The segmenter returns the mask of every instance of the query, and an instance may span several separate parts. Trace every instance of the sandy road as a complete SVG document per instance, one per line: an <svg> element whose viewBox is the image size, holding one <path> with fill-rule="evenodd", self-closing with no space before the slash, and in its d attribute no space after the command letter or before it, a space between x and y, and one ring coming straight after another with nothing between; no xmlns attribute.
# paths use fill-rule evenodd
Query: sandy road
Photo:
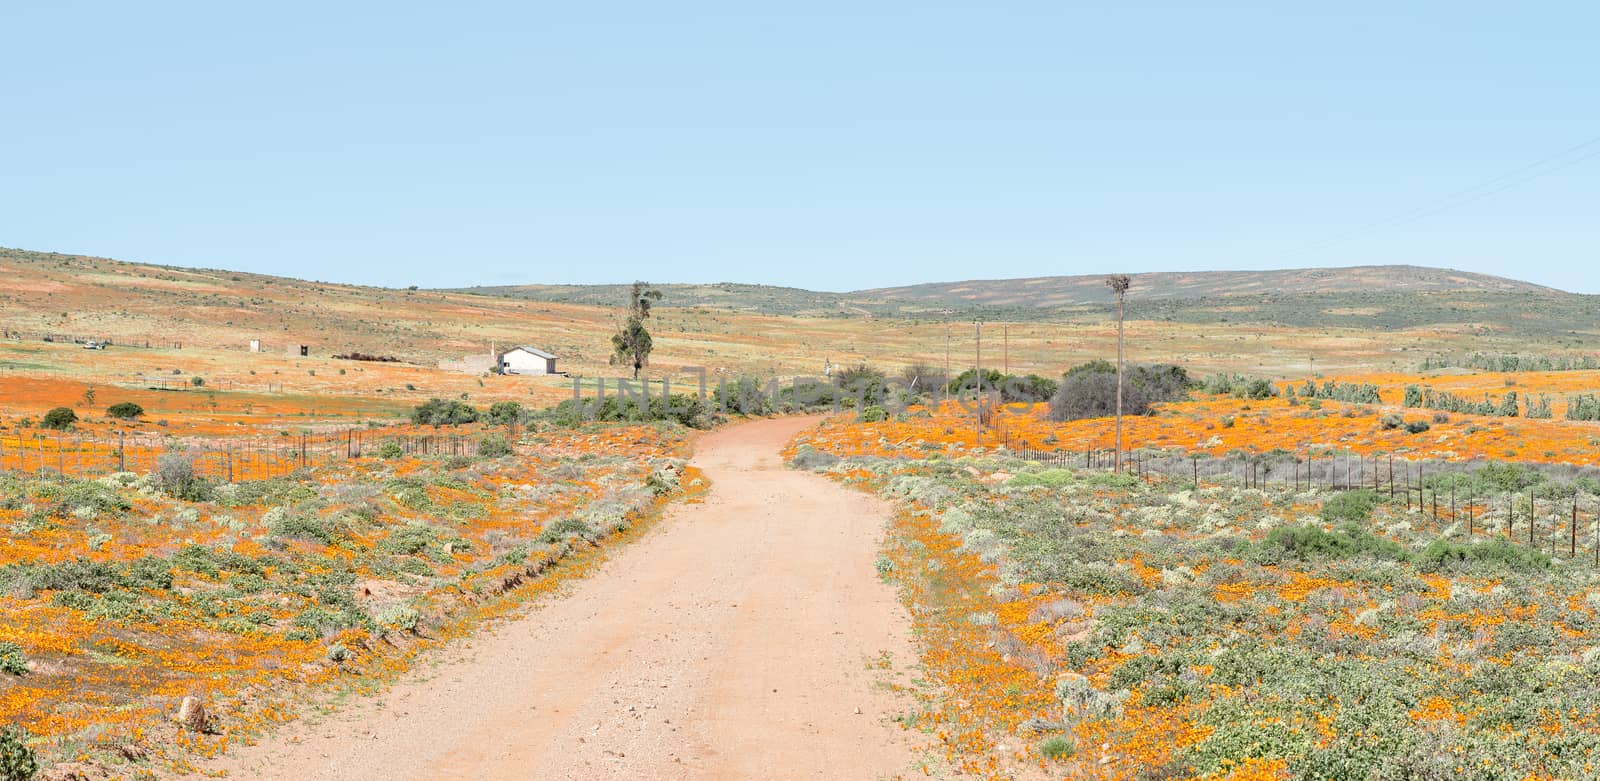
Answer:
<svg viewBox="0 0 1600 781"><path fill-rule="evenodd" d="M239 749L223 765L232 778L346 781L420 779L877 779L908 770L912 756L902 732L887 719L897 702L874 683L884 676L867 663L887 651L901 665L912 660L906 618L891 589L876 577L872 561L888 510L878 502L814 475L785 470L776 453L808 420L778 419L742 424L707 435L697 443L695 461L714 482L703 504L681 506L563 597L474 638L452 658L371 700L354 704L317 723L291 723L261 745Z"/></svg>

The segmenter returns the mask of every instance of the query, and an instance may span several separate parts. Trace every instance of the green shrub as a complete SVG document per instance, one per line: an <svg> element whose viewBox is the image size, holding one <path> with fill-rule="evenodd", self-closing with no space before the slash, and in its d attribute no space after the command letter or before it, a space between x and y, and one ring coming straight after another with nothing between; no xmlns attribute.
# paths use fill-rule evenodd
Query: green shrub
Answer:
<svg viewBox="0 0 1600 781"><path fill-rule="evenodd" d="M1404 550L1396 543L1373 535L1354 523L1346 523L1329 532L1315 526L1281 527L1273 530L1261 544L1269 555L1278 553L1302 560L1322 558L1344 558L1364 554L1371 554L1380 558L1400 560L1405 558Z"/></svg>
<svg viewBox="0 0 1600 781"><path fill-rule="evenodd" d="M385 459L395 459L400 458L403 454L402 446L397 442L393 440L388 440L381 445L378 451L379 457Z"/></svg>
<svg viewBox="0 0 1600 781"><path fill-rule="evenodd" d="M20 646L14 643L6 641L0 641L0 673L8 674L16 676L24 676L28 674L29 670L26 663L26 658Z"/></svg>
<svg viewBox="0 0 1600 781"><path fill-rule="evenodd" d="M523 407L518 403L513 401L495 402L489 409L487 415L488 422L503 425L520 422L523 415Z"/></svg>
<svg viewBox="0 0 1600 781"><path fill-rule="evenodd" d="M858 416L858 421L863 422L881 422L887 419L888 416L886 410L880 406L874 405L863 408Z"/></svg>
<svg viewBox="0 0 1600 781"><path fill-rule="evenodd" d="M34 753L27 743L30 737L26 730L8 724L0 732L0 781L30 781L39 769Z"/></svg>
<svg viewBox="0 0 1600 781"><path fill-rule="evenodd" d="M1526 465L1507 463L1489 463L1476 470L1474 476L1499 492L1512 493L1521 492L1544 481L1545 477L1542 473Z"/></svg>
<svg viewBox="0 0 1600 781"><path fill-rule="evenodd" d="M112 564L84 559L34 566L15 564L0 569L0 583L8 584L11 590L27 592L34 590L104 593L119 588L146 588L169 589L173 583L170 565L159 559L146 557L131 562L125 571Z"/></svg>
<svg viewBox="0 0 1600 781"><path fill-rule="evenodd" d="M187 501L206 501L210 495L210 485L196 475L193 461L186 452L168 450L158 458L155 476L158 487L172 497Z"/></svg>
<svg viewBox="0 0 1600 781"><path fill-rule="evenodd" d="M714 409L722 412L750 416L759 416L772 414L773 410L772 404L774 396L782 392L782 386L770 385L764 390L759 380L749 377L740 377L731 381L723 380L712 390L711 401Z"/></svg>
<svg viewBox="0 0 1600 781"><path fill-rule="evenodd" d="M1328 523L1351 523L1364 524L1369 521L1375 508L1385 500L1376 493L1369 490L1344 491L1324 501L1319 516Z"/></svg>
<svg viewBox="0 0 1600 781"><path fill-rule="evenodd" d="M1476 562L1501 566L1519 572L1529 572L1546 569L1552 564L1549 556L1532 549L1514 544L1502 538L1497 538L1483 542L1457 543L1442 539L1435 540L1426 547L1418 559L1418 566L1429 571L1448 570L1467 563Z"/></svg>
<svg viewBox="0 0 1600 781"><path fill-rule="evenodd" d="M376 621L381 626L408 632L414 632L420 623L421 615L415 608L409 605L402 604L389 607L379 614Z"/></svg>
<svg viewBox="0 0 1600 781"><path fill-rule="evenodd" d="M206 380L202 377L197 375L191 377L190 384L194 387L204 387Z"/></svg>
<svg viewBox="0 0 1600 781"><path fill-rule="evenodd" d="M1040 755L1046 759L1057 760L1070 758L1075 754L1076 748L1072 739L1063 735L1054 735L1046 738L1038 743L1037 750Z"/></svg>
<svg viewBox="0 0 1600 781"><path fill-rule="evenodd" d="M1059 382L1036 374L1008 375L1000 385L1002 401L1006 403L1033 403L1049 401L1059 389Z"/></svg>
<svg viewBox="0 0 1600 781"><path fill-rule="evenodd" d="M106 413L108 417L125 420L133 420L142 416L145 412L141 405L131 402L123 402L112 405L106 409Z"/></svg>
<svg viewBox="0 0 1600 781"><path fill-rule="evenodd" d="M286 512L270 524L270 531L274 536L287 539L297 539L318 542L325 545L333 545L342 535L342 530L334 528L332 524L309 514L293 513Z"/></svg>
<svg viewBox="0 0 1600 781"><path fill-rule="evenodd" d="M50 410L45 414L40 425L45 429L64 430L71 428L78 420L74 411L66 407L58 407Z"/></svg>
<svg viewBox="0 0 1600 781"><path fill-rule="evenodd" d="M594 533L587 523L578 518L566 517L557 520L548 525L538 537L539 542L550 544L555 544L571 536L588 537Z"/></svg>
<svg viewBox="0 0 1600 781"><path fill-rule="evenodd" d="M1381 429L1388 430L1393 430L1401 428L1404 424L1404 419L1398 414L1390 413L1382 416L1379 421Z"/></svg>
<svg viewBox="0 0 1600 781"><path fill-rule="evenodd" d="M231 507L237 507L258 505L267 506L285 506L317 499L317 494L313 488L297 481L281 478L263 480L245 481L233 484L230 490L218 494L217 499L220 504Z"/></svg>
<svg viewBox="0 0 1600 781"><path fill-rule="evenodd" d="M411 416L412 422L419 425L432 425L436 426L468 424L478 421L479 414L476 409L462 401L433 398L413 409Z"/></svg>
<svg viewBox="0 0 1600 781"><path fill-rule="evenodd" d="M398 504L408 509L421 512L431 511L435 508L432 499L427 492L425 483L419 479L412 477L393 479L386 485L386 489Z"/></svg>
<svg viewBox="0 0 1600 781"><path fill-rule="evenodd" d="M1112 416L1116 412L1117 384L1114 366L1105 361L1094 361L1071 368L1065 375L1050 403L1050 420L1070 420ZM1125 365L1122 398L1123 413L1127 415L1147 415L1155 404L1186 398L1193 383L1183 368L1168 364L1154 365Z"/></svg>
<svg viewBox="0 0 1600 781"><path fill-rule="evenodd" d="M1430 424L1424 420L1408 421L1405 426L1406 431L1411 434L1418 434L1426 432L1431 428Z"/></svg>
<svg viewBox="0 0 1600 781"><path fill-rule="evenodd" d="M487 458L497 458L511 455L515 452L512 446L504 437L497 435L489 435L482 438L478 445L478 455Z"/></svg>
<svg viewBox="0 0 1600 781"><path fill-rule="evenodd" d="M699 395L675 394L665 398L658 394L650 397L647 404L641 396L630 395L620 396L613 395L600 399L566 399L549 412L552 420L562 425L578 425L590 421L613 422L641 422L659 420L672 420L689 427L702 428L711 425L710 412L705 401Z"/></svg>
<svg viewBox="0 0 1600 781"><path fill-rule="evenodd" d="M1073 471L1066 469L1046 469L1037 472L1018 474L1007 481L1007 485L1019 487L1030 487L1034 486L1057 487L1072 484L1075 480L1075 475Z"/></svg>

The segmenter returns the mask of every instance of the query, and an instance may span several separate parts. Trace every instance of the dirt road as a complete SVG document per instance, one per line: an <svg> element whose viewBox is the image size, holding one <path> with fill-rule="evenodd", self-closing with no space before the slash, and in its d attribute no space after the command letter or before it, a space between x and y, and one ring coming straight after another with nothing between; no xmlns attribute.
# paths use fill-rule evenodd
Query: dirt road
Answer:
<svg viewBox="0 0 1600 781"><path fill-rule="evenodd" d="M681 506L565 596L477 637L454 657L371 700L352 704L318 723L292 723L261 745L239 749L224 765L232 778L346 781L473 779L875 779L906 772L912 760L906 737L887 719L898 703L875 683L885 676L868 664L887 652L898 666L912 661L905 616L891 589L876 577L873 561L887 511L880 503L814 475L785 470L776 452L806 421L780 418L739 425L703 437L694 460L715 484L703 504Z"/></svg>

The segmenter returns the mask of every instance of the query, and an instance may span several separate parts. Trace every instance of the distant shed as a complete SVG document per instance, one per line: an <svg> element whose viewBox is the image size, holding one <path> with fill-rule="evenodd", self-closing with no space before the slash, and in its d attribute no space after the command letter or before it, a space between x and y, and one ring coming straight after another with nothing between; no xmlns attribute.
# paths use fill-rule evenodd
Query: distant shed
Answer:
<svg viewBox="0 0 1600 781"><path fill-rule="evenodd" d="M499 366L502 374L531 375L548 375L557 373L556 364L557 356L534 347L518 346L499 355Z"/></svg>

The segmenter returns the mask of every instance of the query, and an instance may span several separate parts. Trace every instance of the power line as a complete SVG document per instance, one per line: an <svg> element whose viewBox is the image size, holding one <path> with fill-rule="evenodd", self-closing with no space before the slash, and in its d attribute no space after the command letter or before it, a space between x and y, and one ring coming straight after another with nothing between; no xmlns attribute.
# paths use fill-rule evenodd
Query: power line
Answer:
<svg viewBox="0 0 1600 781"><path fill-rule="evenodd" d="M1364 234L1397 227L1473 203L1600 156L1600 136L1596 136L1569 148L1462 189L1430 204L1414 208L1368 224L1351 229L1287 254L1285 258L1298 257L1339 244Z"/></svg>

